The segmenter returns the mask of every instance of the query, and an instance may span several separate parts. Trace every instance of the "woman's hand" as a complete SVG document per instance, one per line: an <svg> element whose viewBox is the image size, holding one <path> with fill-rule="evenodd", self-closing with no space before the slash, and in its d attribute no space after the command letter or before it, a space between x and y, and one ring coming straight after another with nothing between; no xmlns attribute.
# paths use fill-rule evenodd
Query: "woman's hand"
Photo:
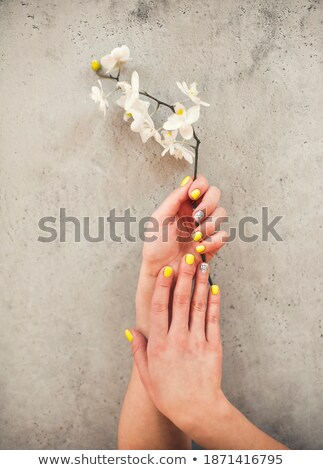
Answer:
<svg viewBox="0 0 323 470"><path fill-rule="evenodd" d="M209 186L208 180L204 177L199 175L195 181L190 177L186 176L179 187L172 192L151 216L157 221L158 231L147 235L147 240L144 244L142 271L147 274L156 277L161 268L166 265L171 265L176 277L180 261L185 253L190 252L194 253L199 261L202 253L206 255L206 260L210 260L225 243L227 234L223 231L216 231L227 216L226 211L219 206L220 190L214 186ZM193 203L197 205L193 209Z"/></svg>
<svg viewBox="0 0 323 470"><path fill-rule="evenodd" d="M126 330L126 336L132 344L133 356L142 382L155 406L181 430L205 448L214 449L286 449L283 445L258 429L233 407L225 397L221 389L222 361L222 350L220 332L220 293L217 284L208 288L208 265L204 263L198 265L194 255L186 254L180 263L177 281L173 293L172 286L175 281L172 267L165 266L158 275L151 305L150 318L150 331L148 340L137 330ZM194 275L195 279L194 291L191 298Z"/></svg>
<svg viewBox="0 0 323 470"><path fill-rule="evenodd" d="M137 331L133 331L133 340L132 345L134 358L142 381L157 408L177 426L189 435L199 421L201 416L218 407L225 400L221 390L222 352L219 321L220 311L220 296L219 287L215 285L209 289L208 284L209 269L206 263L198 264L193 254L187 254L181 259L177 281L173 296L173 304L169 321L169 306L171 287L174 277L171 267L164 267L158 276L151 306L149 339L147 346L146 339ZM196 272L194 293L191 301L192 282Z"/></svg>

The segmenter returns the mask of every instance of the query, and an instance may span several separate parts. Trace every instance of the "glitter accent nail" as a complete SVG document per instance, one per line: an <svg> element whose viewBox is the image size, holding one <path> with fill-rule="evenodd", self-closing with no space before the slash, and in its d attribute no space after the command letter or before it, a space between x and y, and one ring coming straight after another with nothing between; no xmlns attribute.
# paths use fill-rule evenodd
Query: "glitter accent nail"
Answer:
<svg viewBox="0 0 323 470"><path fill-rule="evenodd" d="M205 216L204 211L200 210L196 212L193 217L194 217L194 219L196 223L200 223L200 222L204 217Z"/></svg>
<svg viewBox="0 0 323 470"><path fill-rule="evenodd" d="M200 268L202 273L205 273L208 269L208 263L203 262L202 264L201 262Z"/></svg>

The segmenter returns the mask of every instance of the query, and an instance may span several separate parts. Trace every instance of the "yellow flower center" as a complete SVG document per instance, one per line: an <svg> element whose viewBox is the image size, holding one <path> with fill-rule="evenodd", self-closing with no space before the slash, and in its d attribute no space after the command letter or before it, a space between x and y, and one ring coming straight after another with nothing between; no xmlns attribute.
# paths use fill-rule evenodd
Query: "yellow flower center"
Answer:
<svg viewBox="0 0 323 470"><path fill-rule="evenodd" d="M126 113L128 117L132 117L132 113L130 112L128 112Z"/></svg>
<svg viewBox="0 0 323 470"><path fill-rule="evenodd" d="M170 131L168 131L167 134L168 136L172 136L172 132Z"/></svg>
<svg viewBox="0 0 323 470"><path fill-rule="evenodd" d="M176 113L178 115L183 115L184 111L184 110L185 109L181 108L177 110Z"/></svg>

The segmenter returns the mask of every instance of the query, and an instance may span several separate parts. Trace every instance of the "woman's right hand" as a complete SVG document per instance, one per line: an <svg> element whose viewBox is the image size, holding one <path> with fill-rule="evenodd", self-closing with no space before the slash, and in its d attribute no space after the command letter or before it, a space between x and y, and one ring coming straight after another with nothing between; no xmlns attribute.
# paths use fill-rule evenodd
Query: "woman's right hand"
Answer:
<svg viewBox="0 0 323 470"><path fill-rule="evenodd" d="M141 380L158 409L183 431L190 435L193 429L197 427L202 415L207 415L212 408L214 413L219 406L227 405L221 389L222 353L219 318L220 314L220 295L219 288L216 284L209 289L208 282L209 267L206 263L198 263L194 255L190 253L184 256L180 263L178 276L173 295L172 307L169 311L169 303L174 273L170 266L164 267L158 275L151 306L150 321L150 330L148 343L143 335L138 330L131 330L133 354ZM194 294L191 301L192 285L195 276Z"/></svg>
<svg viewBox="0 0 323 470"><path fill-rule="evenodd" d="M126 330L126 336L132 343L133 356L142 382L156 407L180 429L203 447L210 449L286 449L286 447L260 430L244 417L225 397L221 388L222 362L222 350L220 332L220 293L218 285L208 286L208 265L204 263L199 264L191 253L185 255L181 261L174 291L171 286L175 282L173 269L169 266L164 267L158 275L151 305L150 320L150 331L148 340L137 330ZM194 275L195 282L193 295L191 299Z"/></svg>

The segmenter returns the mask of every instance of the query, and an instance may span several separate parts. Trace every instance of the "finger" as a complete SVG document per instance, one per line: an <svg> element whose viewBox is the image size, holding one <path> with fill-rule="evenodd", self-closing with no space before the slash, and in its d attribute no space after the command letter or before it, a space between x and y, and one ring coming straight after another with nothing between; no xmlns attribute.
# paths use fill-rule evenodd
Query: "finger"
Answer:
<svg viewBox="0 0 323 470"><path fill-rule="evenodd" d="M125 331L125 335L127 339L131 344L132 353L133 357L135 363L141 380L145 388L149 389L149 375L148 368L147 345L147 341L145 337L137 330L131 329L132 330L126 329Z"/></svg>
<svg viewBox="0 0 323 470"><path fill-rule="evenodd" d="M193 297L191 302L190 321L190 331L195 338L199 340L205 340L205 317L207 308L208 290L208 283L209 267L207 263L204 262L199 264L196 273Z"/></svg>
<svg viewBox="0 0 323 470"><path fill-rule="evenodd" d="M180 265L176 285L174 290L173 301L172 318L170 328L170 335L173 331L175 335L184 332L188 332L189 315L191 295L192 287L192 283L196 268L195 256L189 253L185 255Z"/></svg>
<svg viewBox="0 0 323 470"><path fill-rule="evenodd" d="M211 215L204 220L200 225L195 228L192 234L193 240L197 242L201 240L212 235L219 227L221 223L227 222L228 219L226 210L222 207L217 207Z"/></svg>
<svg viewBox="0 0 323 470"><path fill-rule="evenodd" d="M151 304L150 327L150 340L153 341L163 338L167 335L169 323L169 302L170 290L173 278L173 269L169 266L165 266L158 274Z"/></svg>
<svg viewBox="0 0 323 470"><path fill-rule="evenodd" d="M213 255L227 242L228 238L228 234L224 231L219 231L214 234L206 239L202 240L200 241L202 242L197 243L195 248L196 252L200 254L200 255L210 253Z"/></svg>
<svg viewBox="0 0 323 470"><path fill-rule="evenodd" d="M208 304L206 316L206 321L205 325L206 337L207 341L215 348L221 348L220 323L220 290L218 285L212 285L209 290L208 300Z"/></svg>
<svg viewBox="0 0 323 470"><path fill-rule="evenodd" d="M190 183L192 183L192 177L188 176L181 181L180 186L170 193L168 197L164 200L157 210L155 211L153 215L156 219L161 220L165 219L167 217L174 217L178 212L181 206L185 201L189 200L188 193L188 188L190 187Z"/></svg>
<svg viewBox="0 0 323 470"><path fill-rule="evenodd" d="M202 220L209 216L213 213L217 206L219 202L221 194L220 190L214 186L210 186L204 195L199 202L198 206L194 209L193 214L194 219L197 224L200 224Z"/></svg>
<svg viewBox="0 0 323 470"><path fill-rule="evenodd" d="M209 187L209 185L208 181L204 176L200 175L198 175L196 179L192 183L189 189L189 196L191 200L195 201L200 199L203 194L205 194Z"/></svg>

